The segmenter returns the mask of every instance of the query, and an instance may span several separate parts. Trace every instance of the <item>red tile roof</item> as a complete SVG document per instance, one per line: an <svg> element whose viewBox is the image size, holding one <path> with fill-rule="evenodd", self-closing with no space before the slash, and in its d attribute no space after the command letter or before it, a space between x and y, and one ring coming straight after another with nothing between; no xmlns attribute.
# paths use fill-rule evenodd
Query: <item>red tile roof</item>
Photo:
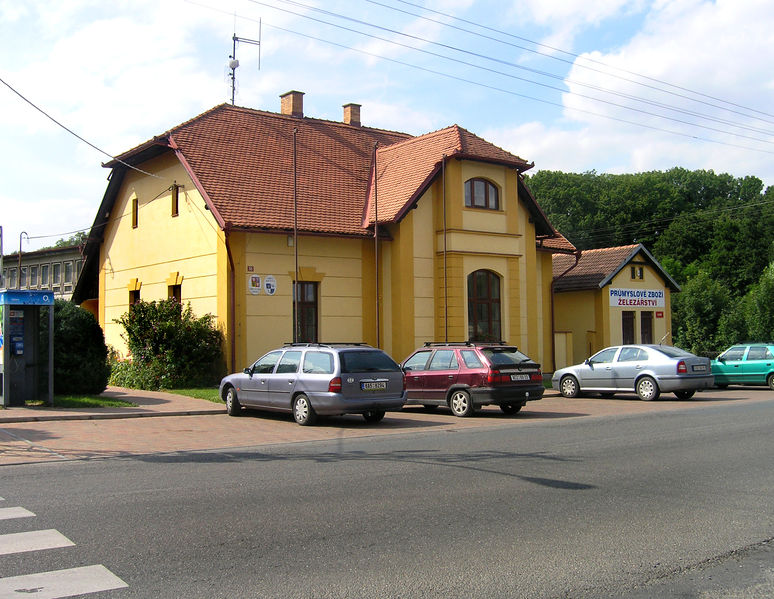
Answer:
<svg viewBox="0 0 774 599"><path fill-rule="evenodd" d="M618 271L637 249L642 247L640 243L639 244L598 249L583 250L577 266L555 282L555 291L569 291L599 288L601 283L611 275ZM575 263L574 255L553 254L553 275L555 279Z"/></svg>
<svg viewBox="0 0 774 599"><path fill-rule="evenodd" d="M389 145L410 138L408 134L354 126L333 122L222 105L171 130L168 135L197 178L217 213L228 228L247 229L292 229L294 212L293 141L295 129L296 145L298 216L298 230L340 234L366 235L362 225L363 205L367 192L375 143Z"/></svg>
<svg viewBox="0 0 774 599"><path fill-rule="evenodd" d="M521 172L528 170L533 165L458 126L454 125L444 129L409 139L377 150L377 163L378 177L376 186L379 222L391 222L400 219L412 206L441 168L442 158L465 158L513 166ZM372 183L369 193L363 225L372 225L374 220L374 188Z"/></svg>
<svg viewBox="0 0 774 599"><path fill-rule="evenodd" d="M297 172L298 226L300 231L363 236L370 235L368 227L373 225L373 156L376 147L378 171L377 189L379 222L390 222L401 219L440 170L443 157L476 160L511 166L521 173L533 165L456 125L417 137L408 134L304 117L297 117L221 104L128 151L104 166L116 167L123 163L137 164L172 148L189 171L217 220L225 229L250 230L292 230L294 217L293 140L295 130ZM526 202L535 222L538 247L549 251L572 252L575 247L552 227L527 187L520 178L519 196Z"/></svg>

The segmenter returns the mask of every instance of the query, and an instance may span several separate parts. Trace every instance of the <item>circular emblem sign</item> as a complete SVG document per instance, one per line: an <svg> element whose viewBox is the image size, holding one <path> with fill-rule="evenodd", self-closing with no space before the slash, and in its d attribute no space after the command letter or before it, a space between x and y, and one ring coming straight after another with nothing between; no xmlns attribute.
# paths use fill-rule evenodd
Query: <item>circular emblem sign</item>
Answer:
<svg viewBox="0 0 774 599"><path fill-rule="evenodd" d="M264 289L267 295L275 295L277 288L277 283L275 277L272 275L267 275L264 280Z"/></svg>

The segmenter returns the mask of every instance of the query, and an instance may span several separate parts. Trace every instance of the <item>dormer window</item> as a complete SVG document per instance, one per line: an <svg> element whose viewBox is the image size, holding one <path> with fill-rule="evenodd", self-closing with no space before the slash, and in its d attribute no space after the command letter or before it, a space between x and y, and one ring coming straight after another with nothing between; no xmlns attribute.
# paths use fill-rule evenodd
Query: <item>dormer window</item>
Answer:
<svg viewBox="0 0 774 599"><path fill-rule="evenodd" d="M499 210L499 196L498 189L493 183L481 178L473 178L465 182L465 206L467 207L494 210Z"/></svg>

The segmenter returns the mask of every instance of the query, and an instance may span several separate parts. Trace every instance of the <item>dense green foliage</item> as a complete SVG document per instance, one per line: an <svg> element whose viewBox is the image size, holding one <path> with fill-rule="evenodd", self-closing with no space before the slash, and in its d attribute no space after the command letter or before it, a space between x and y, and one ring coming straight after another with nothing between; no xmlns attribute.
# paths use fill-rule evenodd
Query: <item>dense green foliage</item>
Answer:
<svg viewBox="0 0 774 599"><path fill-rule="evenodd" d="M54 393L59 394L89 394L96 395L105 390L110 372L108 361L108 351L102 330L94 316L89 312L66 300L56 299L54 306ZM47 310L40 310L40 353L44 366L41 370L40 384L42 389L47 389L48 379L47 361L49 334L49 315Z"/></svg>
<svg viewBox="0 0 774 599"><path fill-rule="evenodd" d="M218 383L224 372L222 349L223 337L211 314L198 318L194 317L190 304L184 307L173 299L148 302L141 301L131 307L129 311L116 321L124 327L124 335L130 354L130 360L121 360L114 354L111 359L112 371L110 384L126 387L152 390L191 387L204 387Z"/></svg>
<svg viewBox="0 0 774 599"><path fill-rule="evenodd" d="M552 224L580 250L643 243L682 287L682 292L673 296L673 337L675 344L695 352L707 354L716 353L732 343L748 340L774 340L774 327L770 306L774 305L774 228L774 187L764 188L762 181L752 176L737 178L727 174L674 168L669 170L633 174L611 175L589 172L580 174L541 170L526 181Z"/></svg>

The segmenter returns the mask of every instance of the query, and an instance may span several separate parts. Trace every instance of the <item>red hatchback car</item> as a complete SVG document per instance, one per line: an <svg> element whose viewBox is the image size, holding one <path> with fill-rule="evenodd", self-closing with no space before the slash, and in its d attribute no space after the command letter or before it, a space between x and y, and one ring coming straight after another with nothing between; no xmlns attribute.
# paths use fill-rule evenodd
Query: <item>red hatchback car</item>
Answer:
<svg viewBox="0 0 774 599"><path fill-rule="evenodd" d="M406 404L422 405L428 408L447 405L454 415L463 417L472 415L476 409L489 404L498 405L504 414L516 414L528 401L541 399L544 392L543 379L540 366L516 348L502 343L484 343L461 342L457 343L427 343L408 357L401 365L406 375L407 397Z"/></svg>

